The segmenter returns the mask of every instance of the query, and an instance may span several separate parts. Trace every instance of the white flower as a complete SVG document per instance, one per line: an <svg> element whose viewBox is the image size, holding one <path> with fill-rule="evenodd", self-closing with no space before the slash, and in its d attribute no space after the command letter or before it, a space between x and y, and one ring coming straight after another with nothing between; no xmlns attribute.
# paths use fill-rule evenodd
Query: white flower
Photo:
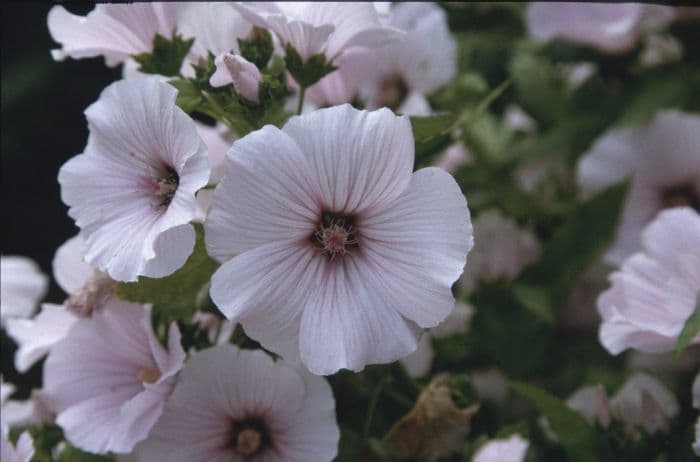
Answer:
<svg viewBox="0 0 700 462"><path fill-rule="evenodd" d="M195 192L207 184L209 173L206 149L191 119L175 105L177 91L171 86L153 77L113 83L104 90L99 100L85 111L89 123L90 135L85 151L64 164L59 173L62 198L70 207L69 212L85 236L87 248L85 260L117 281L135 281L139 275L161 277L170 274L183 265L193 248L195 239L194 229L189 223L195 215Z"/></svg>
<svg viewBox="0 0 700 462"><path fill-rule="evenodd" d="M471 291L478 282L493 282L501 279L510 280L515 278L524 266L537 260L540 254L540 244L532 232L524 228L519 227L513 219L504 215L497 208L481 212L473 222L475 246L470 256L469 263L459 282L460 286L466 292Z"/></svg>
<svg viewBox="0 0 700 462"><path fill-rule="evenodd" d="M434 351L432 345L432 339L436 339L448 337L455 334L464 332L468 329L471 318L475 312L473 307L462 302L458 301L452 313L443 321L437 326L425 332L422 336L415 351L401 360L409 375L413 377L421 377L429 372L434 356Z"/></svg>
<svg viewBox="0 0 700 462"><path fill-rule="evenodd" d="M185 354L180 344L180 333L175 323L171 324L168 333L168 350L161 345L152 330L150 309L113 298L89 318L80 319L72 327L66 337L53 346L44 366L44 388L47 398L57 411L56 422L63 430L69 442L79 448L93 453L129 453L138 442L144 440L159 417L175 382L175 376L182 366Z"/></svg>
<svg viewBox="0 0 700 462"><path fill-rule="evenodd" d="M607 428L611 420L611 405L607 393L601 384L594 386L588 386L580 388L573 393L566 401L568 407L577 411L582 414L588 423L592 425L597 422L602 428Z"/></svg>
<svg viewBox="0 0 700 462"><path fill-rule="evenodd" d="M240 322L248 335L287 359L300 358L313 373L328 374L343 368L361 370L366 364L391 362L414 351L422 328L435 327L455 308L451 285L459 277L471 245L471 225L465 198L453 178L441 168L429 167L412 174L414 159L412 131L407 117L398 117L386 109L367 113L345 104L290 119L281 130L269 125L235 142L227 156L226 173L217 187L205 227L208 254L225 261L212 278L211 297L222 312L229 318Z"/></svg>
<svg viewBox="0 0 700 462"><path fill-rule="evenodd" d="M7 432L3 426L0 432L0 459L4 462L30 462L34 454L33 440L27 431L23 432L20 436L16 446L12 445L8 438Z"/></svg>
<svg viewBox="0 0 700 462"><path fill-rule="evenodd" d="M220 345L194 354L185 365L176 387L150 437L135 450L134 458L138 461L166 460L171 462L248 461L283 462L330 462L336 456L339 437L339 430L335 420L335 405L331 390L325 379L294 368L282 361L275 362L262 351L241 350L231 345Z"/></svg>
<svg viewBox="0 0 700 462"><path fill-rule="evenodd" d="M261 73L255 65L239 55L234 55L230 53L225 53L218 56L215 61L216 65L216 70L210 79L210 84L214 87L220 87L232 84L237 94L249 101L253 103L259 103L259 86L262 79Z"/></svg>
<svg viewBox="0 0 700 462"><path fill-rule="evenodd" d="M390 25L407 33L402 40L382 49L378 50L371 83L363 89L363 94L367 101L367 108L388 107L401 113L412 115L422 115L430 112L429 105L423 96L436 90L448 82L455 76L457 68L457 46L449 31L446 14L443 9L432 3L410 2L392 4Z"/></svg>
<svg viewBox="0 0 700 462"><path fill-rule="evenodd" d="M669 432L669 419L675 416L679 410L678 404L673 394L658 380L644 373L637 373L629 378L610 401L613 414L617 419L621 420L630 428L641 426L650 434L660 431Z"/></svg>
<svg viewBox="0 0 700 462"><path fill-rule="evenodd" d="M19 256L3 256L0 259L0 312L3 325L7 319L29 317L34 313L39 302L45 294L48 286L48 279L41 271L37 264L28 258Z"/></svg>
<svg viewBox="0 0 700 462"><path fill-rule="evenodd" d="M527 24L531 35L537 40L546 41L559 38L597 48L604 52L615 53L629 51L647 30L660 27L669 23L674 17L673 8L657 5L650 5L630 3L603 4L595 3L533 2L529 5L527 13Z"/></svg>
<svg viewBox="0 0 700 462"><path fill-rule="evenodd" d="M578 180L584 193L588 195L631 176L632 184L625 203L615 244L605 256L609 263L618 264L640 248L641 231L662 209L686 204L700 211L700 156L697 151L700 144L700 116L685 114L671 109L658 113L649 123L610 132L597 141L589 151L583 155L578 167Z"/></svg>
<svg viewBox="0 0 700 462"><path fill-rule="evenodd" d="M472 459L472 462L523 462L529 446L529 442L518 434L513 434L509 438L495 439L489 441L477 451Z"/></svg>
<svg viewBox="0 0 700 462"><path fill-rule="evenodd" d="M152 3L116 4L99 4L85 17L71 14L62 6L54 6L50 11L47 19L49 31L53 39L62 45L62 49L52 50L52 56L57 60L62 60L68 57L75 59L103 56L108 65L113 66L136 54L152 51L155 34L170 38L176 26L178 3L154 2Z"/></svg>
<svg viewBox="0 0 700 462"><path fill-rule="evenodd" d="M597 308L603 320L598 336L603 346L614 355L630 347L645 352L663 352L672 350L685 322L695 310L700 300L700 215L691 208L680 207L661 212L658 216L645 230L642 237L643 252L637 253L625 261L621 269L610 276L612 286L600 295ZM700 335L691 342L700 343Z"/></svg>
<svg viewBox="0 0 700 462"><path fill-rule="evenodd" d="M234 5L246 20L259 27L269 29L277 35L283 46L291 45L297 52L304 63L313 55L323 53L329 62L341 55L346 50L354 47L369 48L377 48L399 39L403 34L395 29L383 26L375 8L371 3L353 2L326 2L322 3L306 2L269 2L250 6L242 3Z"/></svg>

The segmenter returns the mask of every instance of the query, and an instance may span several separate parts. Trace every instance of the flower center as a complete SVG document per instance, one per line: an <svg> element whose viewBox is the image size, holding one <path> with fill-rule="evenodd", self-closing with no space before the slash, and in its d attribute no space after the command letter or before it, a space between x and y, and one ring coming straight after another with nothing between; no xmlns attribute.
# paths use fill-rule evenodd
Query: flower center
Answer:
<svg viewBox="0 0 700 462"><path fill-rule="evenodd" d="M247 457L259 452L266 445L268 437L266 429L263 423L258 420L250 420L246 421L234 423L232 438L232 447L240 456Z"/></svg>
<svg viewBox="0 0 700 462"><path fill-rule="evenodd" d="M377 102L379 107L385 106L395 111L399 108L406 98L408 94L408 87L403 79L400 76L396 75L384 79L380 81Z"/></svg>
<svg viewBox="0 0 700 462"><path fill-rule="evenodd" d="M159 200L161 206L168 206L172 200L177 190L179 183L179 177L175 170L170 167L166 167L165 172L162 176L154 181L154 194Z"/></svg>
<svg viewBox="0 0 700 462"><path fill-rule="evenodd" d="M161 374L160 370L157 368L144 368L139 371L137 375L138 379L144 383L151 384L155 383L160 378Z"/></svg>
<svg viewBox="0 0 700 462"><path fill-rule="evenodd" d="M64 306L69 310L81 317L89 317L95 309L111 295L117 283L104 273L96 270L92 278L87 281L84 286L79 289L75 292L64 302Z"/></svg>
<svg viewBox="0 0 700 462"><path fill-rule="evenodd" d="M700 192L690 183L676 186L665 189L661 192L661 201L665 209L666 208L684 206L688 206L700 212Z"/></svg>
<svg viewBox="0 0 700 462"><path fill-rule="evenodd" d="M333 213L323 212L320 222L315 232L311 237L312 242L325 254L332 260L338 255L345 255L358 246L353 217L345 216Z"/></svg>

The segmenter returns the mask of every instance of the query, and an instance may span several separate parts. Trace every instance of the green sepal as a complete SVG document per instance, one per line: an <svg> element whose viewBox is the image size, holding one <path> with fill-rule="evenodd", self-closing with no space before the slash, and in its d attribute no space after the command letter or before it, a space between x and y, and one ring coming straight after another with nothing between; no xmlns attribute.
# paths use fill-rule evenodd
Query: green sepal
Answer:
<svg viewBox="0 0 700 462"><path fill-rule="evenodd" d="M184 40L182 36L173 32L173 36L170 40L160 34L156 34L153 40L153 50L149 53L143 53L133 56L134 60L140 64L139 71L144 73L168 76L175 76L179 75L183 60L188 53L191 47L194 42L194 38Z"/></svg>
<svg viewBox="0 0 700 462"><path fill-rule="evenodd" d="M288 43L285 49L285 63L288 71L299 85L305 88L309 87L321 80L321 79L338 68L327 61L325 55L321 52L310 57L306 62L302 62L302 59L298 52Z"/></svg>

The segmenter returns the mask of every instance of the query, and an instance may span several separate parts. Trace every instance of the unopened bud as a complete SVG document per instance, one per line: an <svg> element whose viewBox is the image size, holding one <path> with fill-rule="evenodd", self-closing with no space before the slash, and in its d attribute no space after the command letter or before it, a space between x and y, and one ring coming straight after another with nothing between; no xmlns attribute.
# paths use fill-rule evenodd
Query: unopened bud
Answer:
<svg viewBox="0 0 700 462"><path fill-rule="evenodd" d="M259 87L262 77L257 67L252 63L241 56L229 53L225 53L217 57L215 61L216 66L216 70L210 79L210 84L214 87L220 87L232 84L237 94L249 101L255 103L259 103Z"/></svg>

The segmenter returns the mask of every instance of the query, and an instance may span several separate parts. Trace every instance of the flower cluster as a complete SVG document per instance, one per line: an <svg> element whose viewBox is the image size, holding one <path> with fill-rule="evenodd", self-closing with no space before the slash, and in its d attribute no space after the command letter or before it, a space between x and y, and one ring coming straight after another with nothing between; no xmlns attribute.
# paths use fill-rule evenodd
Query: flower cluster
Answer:
<svg viewBox="0 0 700 462"><path fill-rule="evenodd" d="M84 16L53 5L47 19L55 61L101 57L109 67L121 66L122 78L108 85L84 111L88 132L83 151L64 162L57 173L61 199L78 231L54 252L52 275L63 294L50 304L49 277L27 256L2 255L2 330L13 343L11 382L2 382L2 460L244 461L421 460L430 461L620 460L647 451L654 460L684 460L693 451L700 456L700 425L681 408L700 405L697 347L700 343L700 129L696 93L700 65L684 63L695 10L651 5L362 3L358 2L153 3L99 4ZM611 284L582 294L592 271ZM24 387L17 374L40 373L42 383ZM665 454L656 434L666 435L678 449ZM628 349L659 356L613 358ZM575 320L592 316L597 336ZM680 74L694 80L692 85L673 80Z"/></svg>

